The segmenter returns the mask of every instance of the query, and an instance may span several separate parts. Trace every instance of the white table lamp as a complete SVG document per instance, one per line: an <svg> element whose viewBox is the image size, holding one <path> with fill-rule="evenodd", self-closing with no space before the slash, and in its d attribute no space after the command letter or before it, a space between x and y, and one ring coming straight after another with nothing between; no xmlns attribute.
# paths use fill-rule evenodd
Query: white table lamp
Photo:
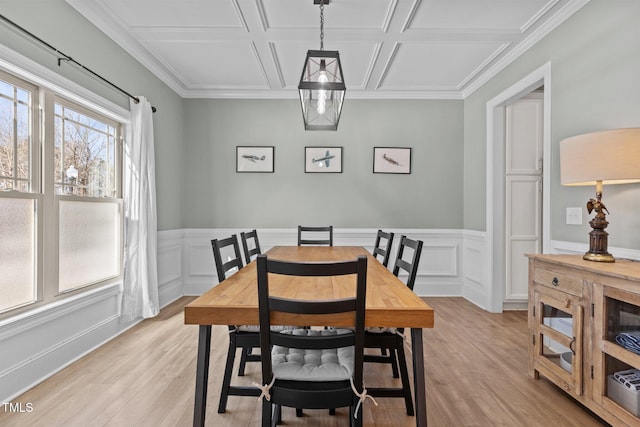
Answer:
<svg viewBox="0 0 640 427"><path fill-rule="evenodd" d="M626 128L589 133L570 137L560 142L561 180L562 185L573 186L596 185L596 198L587 202L588 213L595 211L596 215L589 223L592 228L589 241L589 251L583 256L585 260L605 262L615 262L613 256L607 252L608 234L605 230L608 224L605 213L609 213L602 201L602 185L631 183L640 182L640 128Z"/></svg>

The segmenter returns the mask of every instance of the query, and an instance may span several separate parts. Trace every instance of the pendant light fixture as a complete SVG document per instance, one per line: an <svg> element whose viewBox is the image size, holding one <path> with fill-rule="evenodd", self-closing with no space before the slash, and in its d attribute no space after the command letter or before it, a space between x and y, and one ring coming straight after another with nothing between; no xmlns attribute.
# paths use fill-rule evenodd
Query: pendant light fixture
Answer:
<svg viewBox="0 0 640 427"><path fill-rule="evenodd" d="M298 88L300 98L305 130L337 130L340 117L346 89L344 82L340 59L338 51L324 51L324 5L329 3L329 0L314 0L314 4L320 4L320 50L308 50Z"/></svg>

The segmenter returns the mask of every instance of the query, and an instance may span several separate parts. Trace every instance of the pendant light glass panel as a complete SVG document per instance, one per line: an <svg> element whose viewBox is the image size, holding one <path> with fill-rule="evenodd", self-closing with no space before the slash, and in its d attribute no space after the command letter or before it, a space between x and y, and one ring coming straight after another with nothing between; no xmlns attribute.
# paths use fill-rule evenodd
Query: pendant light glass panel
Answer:
<svg viewBox="0 0 640 427"><path fill-rule="evenodd" d="M339 51L309 50L306 57L299 85L300 98L305 130L337 130L338 123L340 118L346 88L343 77Z"/></svg>

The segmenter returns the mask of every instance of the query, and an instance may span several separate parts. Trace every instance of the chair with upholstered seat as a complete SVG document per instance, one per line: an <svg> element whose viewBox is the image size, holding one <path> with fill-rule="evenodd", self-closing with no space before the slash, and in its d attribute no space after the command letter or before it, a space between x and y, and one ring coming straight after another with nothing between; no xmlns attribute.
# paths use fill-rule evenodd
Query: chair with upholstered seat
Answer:
<svg viewBox="0 0 640 427"><path fill-rule="evenodd" d="M326 409L350 407L350 425L362 425L362 410L358 414L362 401L367 397L363 382L363 359L367 258L361 255L357 260L320 263L300 263L269 259L265 253L257 257L257 271L260 325L261 331L271 331L261 334L262 376L262 427L275 426L282 417L282 407L317 409ZM278 280L278 275L293 276L333 276L352 275L356 284L355 295L344 299L315 301L282 298L272 295L269 288L270 282ZM316 314L320 315L346 313L351 313L355 321L355 329L327 329L301 328L280 332L272 331L271 318L278 312L297 314ZM332 281L322 282L332 287Z"/></svg>
<svg viewBox="0 0 640 427"><path fill-rule="evenodd" d="M404 348L404 330L393 328L367 328L365 332L365 348L388 349L388 354L384 351L382 355L365 354L365 363L383 363L390 364L395 378L401 377L402 388L370 388L368 393L375 397L391 397L404 398L407 415L414 415L414 409ZM413 240L402 235L393 269L393 273L397 278L402 270L408 274L406 285L413 291L423 244L421 240ZM413 249L411 254L406 248Z"/></svg>
<svg viewBox="0 0 640 427"><path fill-rule="evenodd" d="M298 246L309 245L322 245L333 246L333 226L322 226L320 227L302 226L298 225ZM312 238L308 237L310 232L316 235ZM322 237L318 237L319 234Z"/></svg>
<svg viewBox="0 0 640 427"><path fill-rule="evenodd" d="M372 254L376 259L378 255L383 256L382 263L387 268L389 260L394 237L394 232L385 232L381 230L378 230ZM383 245L382 245L383 239L387 242Z"/></svg>
<svg viewBox="0 0 640 427"><path fill-rule="evenodd" d="M219 413L225 413L228 395L245 396L258 396L259 394L254 387L244 386L231 386L231 379L237 348L241 349L241 356L238 375L243 377L246 361L259 362L260 358L259 354L252 354L252 349L260 347L259 334L259 329L257 325L229 325L229 344L218 410ZM243 268L243 263L236 234L224 239L215 239L211 241L218 279L221 284L230 272L234 272ZM226 262L222 257L227 256Z"/></svg>
<svg viewBox="0 0 640 427"><path fill-rule="evenodd" d="M246 264L248 264L252 261L252 257L261 254L261 250L258 238L257 232L254 228L252 231L246 232L241 232L241 238L245 259Z"/></svg>

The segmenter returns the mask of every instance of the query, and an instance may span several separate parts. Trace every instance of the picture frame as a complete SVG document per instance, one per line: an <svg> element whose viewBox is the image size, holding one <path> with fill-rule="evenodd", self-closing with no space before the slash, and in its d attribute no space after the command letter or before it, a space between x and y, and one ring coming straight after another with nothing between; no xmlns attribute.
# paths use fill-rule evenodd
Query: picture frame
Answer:
<svg viewBox="0 0 640 427"><path fill-rule="evenodd" d="M274 164L275 146L236 146L236 173L274 173Z"/></svg>
<svg viewBox="0 0 640 427"><path fill-rule="evenodd" d="M373 160L373 173L402 174L411 174L411 153L412 149L409 147L374 147Z"/></svg>
<svg viewBox="0 0 640 427"><path fill-rule="evenodd" d="M343 161L343 147L327 146L307 146L305 149L305 173L342 173Z"/></svg>

